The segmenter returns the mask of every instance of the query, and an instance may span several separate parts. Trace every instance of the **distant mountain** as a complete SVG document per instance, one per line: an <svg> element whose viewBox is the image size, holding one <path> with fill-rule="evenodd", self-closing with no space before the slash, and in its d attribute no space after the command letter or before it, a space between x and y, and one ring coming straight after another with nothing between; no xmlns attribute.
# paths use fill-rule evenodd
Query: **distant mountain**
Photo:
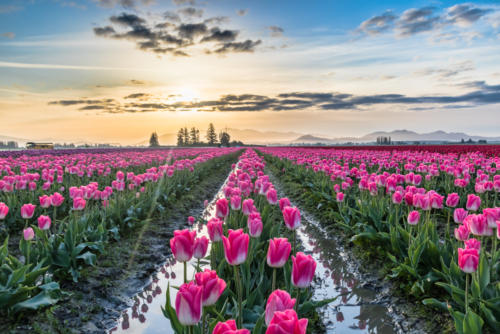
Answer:
<svg viewBox="0 0 500 334"><path fill-rule="evenodd" d="M458 142L462 139L467 140L471 139L475 141L480 140L485 140L490 142L495 141L493 142L500 141L500 137L492 137L478 136L470 135L463 133L452 132L448 133L444 131L437 131L426 133L419 133L407 130L393 130L395 131L387 132L384 131L374 132L359 138L359 140L363 142L376 141L376 138L380 136L390 136L392 141L445 141Z"/></svg>
<svg viewBox="0 0 500 334"><path fill-rule="evenodd" d="M310 144L317 143L331 143L335 142L335 139L330 139L316 136L310 135L303 135L292 141L295 143L306 143Z"/></svg>

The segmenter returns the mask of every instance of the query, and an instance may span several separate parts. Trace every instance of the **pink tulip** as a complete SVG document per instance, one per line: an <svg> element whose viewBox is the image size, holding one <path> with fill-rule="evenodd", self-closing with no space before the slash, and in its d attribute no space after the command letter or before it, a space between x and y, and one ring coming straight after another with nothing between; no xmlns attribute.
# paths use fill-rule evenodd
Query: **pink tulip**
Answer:
<svg viewBox="0 0 500 334"><path fill-rule="evenodd" d="M219 278L215 270L204 269L206 270L195 274L195 280L197 285L203 288L202 297L202 306L210 306L215 304L221 295L224 291L226 287L226 283L223 279Z"/></svg>
<svg viewBox="0 0 500 334"><path fill-rule="evenodd" d="M266 304L265 315L265 322L268 327L276 311L277 312L284 311L288 309L293 309L296 302L295 298L291 298L288 292L281 290L277 289L271 293L268 299Z"/></svg>
<svg viewBox="0 0 500 334"><path fill-rule="evenodd" d="M306 255L302 252L298 252L295 257L292 254L292 284L299 288L304 288L308 287L311 283L314 276L315 271L316 267L316 262L311 255Z"/></svg>
<svg viewBox="0 0 500 334"><path fill-rule="evenodd" d="M175 308L178 319L181 324L186 326L190 326L195 325L200 321L202 312L202 296L203 288L197 285L193 282L189 282L181 285L177 294L175 302Z"/></svg>
<svg viewBox="0 0 500 334"><path fill-rule="evenodd" d="M267 264L271 267L276 268L280 268L284 266L289 257L291 250L291 245L286 238L275 238L269 241L269 246L267 254Z"/></svg>
<svg viewBox="0 0 500 334"><path fill-rule="evenodd" d="M274 188L270 188L267 192L266 197L269 204L273 205L277 204L278 201L277 194L276 190Z"/></svg>
<svg viewBox="0 0 500 334"><path fill-rule="evenodd" d="M233 210L240 210L241 206L241 197L237 195L233 195L230 200L231 208Z"/></svg>
<svg viewBox="0 0 500 334"><path fill-rule="evenodd" d="M491 232L486 219L483 214L471 214L473 215L468 215L464 220L464 224L466 224L469 228L472 234L479 236L482 236L491 235L490 231Z"/></svg>
<svg viewBox="0 0 500 334"><path fill-rule="evenodd" d="M290 201L288 198L284 197L279 200L279 206L281 211L283 211L284 208L288 206L291 206L291 202Z"/></svg>
<svg viewBox="0 0 500 334"><path fill-rule="evenodd" d="M465 272L466 273L472 273L476 271L478 266L479 260L479 255L478 250L474 248L468 249L466 249L458 248L458 264L461 270Z"/></svg>
<svg viewBox="0 0 500 334"><path fill-rule="evenodd" d="M498 221L496 222L497 226L497 230L496 228L497 234L497 239L500 239L500 221Z"/></svg>
<svg viewBox="0 0 500 334"><path fill-rule="evenodd" d="M188 228L183 230L178 230L174 231L174 237L170 239L170 246L175 259L179 262L185 262L189 261L192 257L194 252L194 244L196 235L196 231L190 231Z"/></svg>
<svg viewBox="0 0 500 334"><path fill-rule="evenodd" d="M254 211L254 203L252 199L245 199L243 202L242 206L242 210L243 214L248 216L249 215Z"/></svg>
<svg viewBox="0 0 500 334"><path fill-rule="evenodd" d="M201 259L204 258L207 252L209 241L208 237L202 236L197 238L196 238L194 242L193 257L197 259Z"/></svg>
<svg viewBox="0 0 500 334"><path fill-rule="evenodd" d="M207 205L208 207L209 201L205 199L204 202L204 206L206 209Z"/></svg>
<svg viewBox="0 0 500 334"><path fill-rule="evenodd" d="M56 192L50 196L51 201L51 205L55 207L57 207L61 206L64 201L64 198L60 193Z"/></svg>
<svg viewBox="0 0 500 334"><path fill-rule="evenodd" d="M295 207L285 207L282 212L284 220L286 227L290 230L294 230L300 227L301 219L301 217L299 209Z"/></svg>
<svg viewBox="0 0 500 334"><path fill-rule="evenodd" d="M34 211L36 207L35 205L28 203L29 204L24 204L21 208L21 215L23 219L29 219L33 217Z"/></svg>
<svg viewBox="0 0 500 334"><path fill-rule="evenodd" d="M500 220L500 208L486 208L484 209L483 210L483 214L485 217L487 221L488 225L488 227L492 228L496 228L496 221L499 220Z"/></svg>
<svg viewBox="0 0 500 334"><path fill-rule="evenodd" d="M86 201L84 198L80 197L75 197L73 200L73 210L78 211L80 211L84 209L86 205Z"/></svg>
<svg viewBox="0 0 500 334"><path fill-rule="evenodd" d="M263 224L261 219L260 216L259 217L253 218L249 218L247 222L249 232L250 236L256 238L260 237L261 234L263 229Z"/></svg>
<svg viewBox="0 0 500 334"><path fill-rule="evenodd" d="M481 204L481 199L480 197L473 194L469 194L467 197L466 208L467 210L472 211L477 211L479 208Z"/></svg>
<svg viewBox="0 0 500 334"><path fill-rule="evenodd" d="M413 225L419 224L418 223L420 219L420 213L418 211L414 210L410 212L408 216L408 224Z"/></svg>
<svg viewBox="0 0 500 334"><path fill-rule="evenodd" d="M24 240L29 241L33 239L35 234L33 228L29 227L23 230L23 234Z"/></svg>
<svg viewBox="0 0 500 334"><path fill-rule="evenodd" d="M470 234L470 230L468 226L465 224L461 224L459 227L454 229L454 234L456 239L462 241L464 241L468 239Z"/></svg>
<svg viewBox="0 0 500 334"><path fill-rule="evenodd" d="M195 218L193 216L189 216L188 219L188 223L189 225L193 225L195 221Z"/></svg>
<svg viewBox="0 0 500 334"><path fill-rule="evenodd" d="M248 251L249 239L249 235L243 232L243 229L233 230L229 229L228 233L228 237L223 236L222 238L224 249L225 257L227 262L231 265L238 265L245 262L247 255Z"/></svg>
<svg viewBox="0 0 500 334"><path fill-rule="evenodd" d="M403 194L402 196L401 192L397 191L393 193L392 198L392 202L395 204L401 204L401 203L403 199Z"/></svg>
<svg viewBox="0 0 500 334"><path fill-rule="evenodd" d="M238 331L235 320L229 320L225 322L220 322L215 326L213 331L212 334L250 334L250 331L246 329L239 329Z"/></svg>
<svg viewBox="0 0 500 334"><path fill-rule="evenodd" d="M5 218L9 211L9 207L5 204L6 203L0 202L0 220L6 219Z"/></svg>
<svg viewBox="0 0 500 334"><path fill-rule="evenodd" d="M207 223L207 228L210 240L213 242L218 242L222 240L223 232L223 221L217 218L211 218Z"/></svg>
<svg viewBox="0 0 500 334"><path fill-rule="evenodd" d="M266 334L305 334L307 331L308 318L303 318L299 320L295 311L288 309L289 310L275 312L273 317L266 331Z"/></svg>
<svg viewBox="0 0 500 334"><path fill-rule="evenodd" d="M216 216L219 218L223 219L227 216L229 212L229 208L228 201L226 198L222 198L216 201Z"/></svg>
<svg viewBox="0 0 500 334"><path fill-rule="evenodd" d="M458 205L460 198L458 194L456 193L449 193L446 200L446 205L449 207L455 207Z"/></svg>
<svg viewBox="0 0 500 334"><path fill-rule="evenodd" d="M457 208L456 210L455 208L453 215L455 223L459 223L458 224L462 223L467 216L468 215L468 211L467 211L462 208Z"/></svg>
<svg viewBox="0 0 500 334"><path fill-rule="evenodd" d="M44 196L39 196L40 207L45 208L49 208L51 205L51 200L50 196L46 195L42 195Z"/></svg>
<svg viewBox="0 0 500 334"><path fill-rule="evenodd" d="M50 229L51 223L51 219L50 217L45 215L42 215L38 217L38 227L42 230L46 230Z"/></svg>
<svg viewBox="0 0 500 334"><path fill-rule="evenodd" d="M339 191L336 195L336 201L339 202L339 203L344 201L344 193L340 192Z"/></svg>
<svg viewBox="0 0 500 334"><path fill-rule="evenodd" d="M429 198L430 198L430 203L432 208L437 209L441 209L443 208L443 204L444 196L442 196L436 193L432 193Z"/></svg>
<svg viewBox="0 0 500 334"><path fill-rule="evenodd" d="M464 241L465 247L467 249L472 249L470 248L477 249L479 252L481 248L481 242L478 240L474 238L472 238Z"/></svg>

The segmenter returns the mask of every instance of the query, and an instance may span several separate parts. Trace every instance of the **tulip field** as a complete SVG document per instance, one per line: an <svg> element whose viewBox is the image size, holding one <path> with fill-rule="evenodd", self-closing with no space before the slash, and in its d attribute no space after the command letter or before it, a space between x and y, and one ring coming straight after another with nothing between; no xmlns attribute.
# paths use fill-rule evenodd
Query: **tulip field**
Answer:
<svg viewBox="0 0 500 334"><path fill-rule="evenodd" d="M41 328L48 332L60 332L60 327L71 333L252 333L286 334L359 332L380 333L404 332L396 326L381 326L376 320L357 315L355 325L339 326L344 319L341 309L349 304L354 277L342 288L329 260L342 257L346 251L360 263L378 267L377 280L390 283L390 291L417 307L440 315L440 321L425 331L468 333L500 333L500 251L496 248L500 235L500 146L461 146L295 147L80 150L0 152L0 307L2 332L29 332ZM99 272L106 261L108 267L119 266L109 252L120 252L120 245L135 245L140 250L142 233L153 225L157 239L164 244L154 274L144 274L143 289L118 298L129 300L106 321L90 329L57 318L40 325L33 320L46 311L64 307L75 293L70 287L88 284L89 269ZM230 171L225 180L213 180L220 190L210 194L204 203L193 203L192 215L178 208L201 191L199 187L222 169ZM331 251L307 244L309 219L317 221L323 244L338 243L343 251ZM182 222L172 220L172 213L183 215ZM332 294L330 280L341 292ZM58 326L48 323L60 321Z"/></svg>

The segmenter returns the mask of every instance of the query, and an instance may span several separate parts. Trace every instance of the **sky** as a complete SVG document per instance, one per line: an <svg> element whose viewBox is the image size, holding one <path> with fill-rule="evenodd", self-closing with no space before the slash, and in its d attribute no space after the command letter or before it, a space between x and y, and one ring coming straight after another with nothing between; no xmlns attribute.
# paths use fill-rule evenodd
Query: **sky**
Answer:
<svg viewBox="0 0 500 334"><path fill-rule="evenodd" d="M500 1L460 2L452 1L260 0L0 0L0 135L33 140L135 144L147 139L151 132L174 133L181 127L198 127L204 132L211 121L219 129L225 127L266 131L293 132L331 137L361 136L370 132L406 129L421 132L440 130L488 136L500 136Z"/></svg>

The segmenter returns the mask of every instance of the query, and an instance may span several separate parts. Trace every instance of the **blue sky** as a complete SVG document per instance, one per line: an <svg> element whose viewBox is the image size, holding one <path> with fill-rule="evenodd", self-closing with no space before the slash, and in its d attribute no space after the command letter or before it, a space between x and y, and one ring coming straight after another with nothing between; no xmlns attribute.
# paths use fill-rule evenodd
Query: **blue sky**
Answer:
<svg viewBox="0 0 500 334"><path fill-rule="evenodd" d="M175 132L177 127L185 125L204 127L212 120L217 126L311 133L327 136L358 136L373 131L405 128L421 132L434 130L457 131L488 135L500 135L492 119L498 118L500 98L500 4L496 1L465 2L449 1L320 1L138 0L2 0L0 4L0 119L7 127L0 135L21 137L135 143L153 130L163 133Z"/></svg>

